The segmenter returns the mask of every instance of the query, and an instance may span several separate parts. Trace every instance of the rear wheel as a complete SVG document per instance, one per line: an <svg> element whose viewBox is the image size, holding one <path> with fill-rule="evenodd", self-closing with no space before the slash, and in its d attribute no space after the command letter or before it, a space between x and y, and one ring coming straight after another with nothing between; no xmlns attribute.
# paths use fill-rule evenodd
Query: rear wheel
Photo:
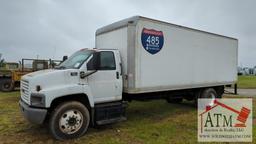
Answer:
<svg viewBox="0 0 256 144"><path fill-rule="evenodd" d="M214 90L216 89L210 88L207 88L199 90L195 93L195 100L194 104L196 108L198 104L198 99L201 98L213 99L210 101L214 101L217 97L218 99L218 95L216 91Z"/></svg>
<svg viewBox="0 0 256 144"><path fill-rule="evenodd" d="M216 99L218 96L216 91L212 88L206 88L208 89L204 89L201 94L200 97L201 98L205 98Z"/></svg>
<svg viewBox="0 0 256 144"><path fill-rule="evenodd" d="M14 87L14 85L11 79L1 79L0 86L1 91L6 92L8 92L13 91Z"/></svg>
<svg viewBox="0 0 256 144"><path fill-rule="evenodd" d="M90 115L88 110L86 106L79 102L73 101L71 102L66 102L57 106L53 112L52 113L49 122L49 128L50 132L54 137L55 138L59 140L77 138L85 134L88 128L90 120Z"/></svg>

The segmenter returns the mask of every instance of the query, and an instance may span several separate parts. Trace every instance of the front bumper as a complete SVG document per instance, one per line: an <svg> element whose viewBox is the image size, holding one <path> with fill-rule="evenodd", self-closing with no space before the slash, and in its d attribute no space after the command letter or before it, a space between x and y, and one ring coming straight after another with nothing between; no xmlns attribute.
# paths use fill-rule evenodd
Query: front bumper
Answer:
<svg viewBox="0 0 256 144"><path fill-rule="evenodd" d="M30 107L21 100L20 99L19 104L20 108L23 115L26 119L32 123L37 124L42 124L44 121L47 114L47 109L37 108Z"/></svg>

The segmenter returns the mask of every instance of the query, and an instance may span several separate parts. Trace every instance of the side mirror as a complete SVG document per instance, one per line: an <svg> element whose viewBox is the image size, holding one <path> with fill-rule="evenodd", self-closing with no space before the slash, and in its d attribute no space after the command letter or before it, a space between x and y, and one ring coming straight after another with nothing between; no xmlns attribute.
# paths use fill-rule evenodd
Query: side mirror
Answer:
<svg viewBox="0 0 256 144"><path fill-rule="evenodd" d="M62 62L68 59L68 56L63 56Z"/></svg>
<svg viewBox="0 0 256 144"><path fill-rule="evenodd" d="M83 79L86 77L86 73L83 71L81 71L80 74L80 78Z"/></svg>
<svg viewBox="0 0 256 144"><path fill-rule="evenodd" d="M92 74L96 72L96 70L91 70L93 71L86 71L88 72L81 71L80 74L80 78L83 79Z"/></svg>

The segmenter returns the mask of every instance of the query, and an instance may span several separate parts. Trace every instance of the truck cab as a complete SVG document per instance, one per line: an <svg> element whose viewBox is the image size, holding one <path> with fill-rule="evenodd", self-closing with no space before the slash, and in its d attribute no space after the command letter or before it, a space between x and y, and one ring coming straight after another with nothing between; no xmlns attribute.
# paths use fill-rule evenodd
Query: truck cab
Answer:
<svg viewBox="0 0 256 144"><path fill-rule="evenodd" d="M32 123L41 124L46 121L49 121L50 129L55 138L59 139L72 138L85 133L89 124L98 125L124 120L125 104L122 100L122 81L121 62L120 55L118 50L90 49L82 49L69 57L69 58L54 69L43 70L28 74L22 77L21 84L21 94L20 107L25 117Z"/></svg>

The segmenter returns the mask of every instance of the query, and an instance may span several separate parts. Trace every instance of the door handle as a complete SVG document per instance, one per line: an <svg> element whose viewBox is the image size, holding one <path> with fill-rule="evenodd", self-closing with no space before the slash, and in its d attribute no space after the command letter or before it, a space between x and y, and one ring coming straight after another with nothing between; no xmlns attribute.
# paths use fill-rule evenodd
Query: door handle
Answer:
<svg viewBox="0 0 256 144"><path fill-rule="evenodd" d="M116 78L119 79L119 72L116 72Z"/></svg>

